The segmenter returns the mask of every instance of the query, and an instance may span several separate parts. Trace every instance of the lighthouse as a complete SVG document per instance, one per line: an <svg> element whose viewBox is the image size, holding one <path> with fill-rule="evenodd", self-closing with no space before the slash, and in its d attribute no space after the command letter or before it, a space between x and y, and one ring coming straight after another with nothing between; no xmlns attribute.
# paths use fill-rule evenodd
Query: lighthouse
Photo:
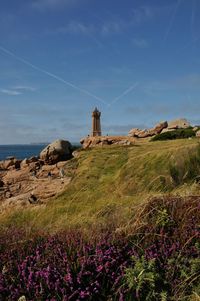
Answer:
<svg viewBox="0 0 200 301"><path fill-rule="evenodd" d="M101 112L97 110L99 109L96 108L95 109L92 113L92 134L93 138L95 136L101 136L101 125L100 120Z"/></svg>

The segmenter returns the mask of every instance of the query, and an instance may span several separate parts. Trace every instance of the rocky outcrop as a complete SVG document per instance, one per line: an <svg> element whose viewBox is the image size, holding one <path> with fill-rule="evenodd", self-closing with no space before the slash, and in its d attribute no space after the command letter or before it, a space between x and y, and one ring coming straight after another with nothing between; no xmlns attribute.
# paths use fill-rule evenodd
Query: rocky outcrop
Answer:
<svg viewBox="0 0 200 301"><path fill-rule="evenodd" d="M15 165L14 159L15 161L14 157L13 159L8 159L4 160L3 167L4 169L8 169L10 167Z"/></svg>
<svg viewBox="0 0 200 301"><path fill-rule="evenodd" d="M173 120L168 123L168 127L166 128L171 129L184 129L189 127L192 125L186 120L188 119L182 118L180 119Z"/></svg>
<svg viewBox="0 0 200 301"><path fill-rule="evenodd" d="M123 145L127 146L128 145L132 145L135 143L135 139L131 137L121 136L99 136L95 137L89 136L90 137L83 138L80 142L82 145L84 149L94 147L109 145Z"/></svg>
<svg viewBox="0 0 200 301"><path fill-rule="evenodd" d="M20 167L23 168L27 167L29 163L28 159L26 158L23 160L22 161Z"/></svg>
<svg viewBox="0 0 200 301"><path fill-rule="evenodd" d="M174 129L164 128L166 129L163 129L161 133L166 133L167 132L174 131Z"/></svg>
<svg viewBox="0 0 200 301"><path fill-rule="evenodd" d="M191 125L186 119L182 118L183 119L179 119L173 120L169 122L166 121L158 123L154 128L148 129L142 129L134 128L129 131L128 136L131 137L142 138L146 138L150 137L163 133L171 131L178 129L185 129L189 127L191 127Z"/></svg>
<svg viewBox="0 0 200 301"><path fill-rule="evenodd" d="M71 167L70 162L66 162L66 160L72 157L72 149L71 144L67 141L57 140L41 152L40 157L33 157L22 160L18 160L14 157L10 157L3 161L0 161L0 212L11 206L17 208L23 206L43 205L50 198L60 193L69 182L71 178L64 174L61 180L60 171L64 170L64 166L69 163L67 170L71 176L74 172L74 168ZM37 198L33 200L33 194Z"/></svg>
<svg viewBox="0 0 200 301"><path fill-rule="evenodd" d="M134 137L141 138L146 138L151 136L148 129L143 129L145 130L140 130L137 135L137 136Z"/></svg>
<svg viewBox="0 0 200 301"><path fill-rule="evenodd" d="M20 167L21 161L23 160L19 160L14 157L8 157L10 158L5 159L7 160L1 161L0 168L5 170L10 169L19 169Z"/></svg>
<svg viewBox="0 0 200 301"><path fill-rule="evenodd" d="M28 171L38 170L44 165L44 161L40 159L37 157L32 157L28 159L26 158L21 162L20 167L22 169L27 168L30 170Z"/></svg>
<svg viewBox="0 0 200 301"><path fill-rule="evenodd" d="M35 156L30 157L28 160L27 158L28 165L29 163L38 162L39 158Z"/></svg>
<svg viewBox="0 0 200 301"><path fill-rule="evenodd" d="M199 138L200 138L200 131L199 129L196 133L196 137Z"/></svg>
<svg viewBox="0 0 200 301"><path fill-rule="evenodd" d="M144 138L151 137L158 134L162 132L163 129L167 128L168 124L167 121L166 121L158 123L158 124L154 127L150 129L146 129L142 130L137 128L134 128L129 131L128 136L131 137Z"/></svg>
<svg viewBox="0 0 200 301"><path fill-rule="evenodd" d="M187 120L188 119L183 118L181 119L171 120L173 121L168 122L168 127L164 129L163 129L161 133L163 133L171 131L178 129L185 129L192 126L191 125Z"/></svg>
<svg viewBox="0 0 200 301"><path fill-rule="evenodd" d="M151 135L151 136L159 134L163 131L162 130L168 127L168 122L166 121L162 122L161 122L157 124L156 125L155 127L149 130L149 131Z"/></svg>
<svg viewBox="0 0 200 301"><path fill-rule="evenodd" d="M70 143L70 142L63 140L57 140L47 146L46 148L41 151L40 155L40 159L44 161L45 163L50 164L54 164L60 161L64 161L70 159L72 156L72 147Z"/></svg>
<svg viewBox="0 0 200 301"><path fill-rule="evenodd" d="M138 136L142 130L138 128L133 128L129 131L128 136L131 137L138 137Z"/></svg>
<svg viewBox="0 0 200 301"><path fill-rule="evenodd" d="M40 153L40 157L34 156L21 160L17 159L14 157L9 157L2 161L0 161L0 170L3 171L18 169L27 169L30 171L38 170L45 164L49 164L51 165L56 163L60 161L64 161L70 159L72 156L72 148L71 144L67 141L61 140L56 140L56 141L51 144L50 144Z"/></svg>
<svg viewBox="0 0 200 301"><path fill-rule="evenodd" d="M31 164L34 164L38 162L33 162L23 168L17 170L15 169L12 170L10 169L0 174L0 212L4 210L9 207L20 208L26 206L41 205L48 201L52 197L53 197L62 191L70 181L72 179L66 175L61 180L60 173L60 169L65 169L66 161L60 162L54 165L43 165L40 169L33 173L30 169ZM38 201L30 201L30 196L34 194ZM67 171L74 172L71 166L67 167ZM51 172L51 178L48 177L49 172Z"/></svg>

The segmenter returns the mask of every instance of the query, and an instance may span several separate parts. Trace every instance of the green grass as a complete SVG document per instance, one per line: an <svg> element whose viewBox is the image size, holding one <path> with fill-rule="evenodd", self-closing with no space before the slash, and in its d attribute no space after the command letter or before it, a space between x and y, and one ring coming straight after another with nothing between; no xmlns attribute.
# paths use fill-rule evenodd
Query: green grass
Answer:
<svg viewBox="0 0 200 301"><path fill-rule="evenodd" d="M136 145L127 147L121 146L108 146L100 148L95 148L88 151L84 150L80 152L80 157L67 162L65 169L66 174L72 177L72 181L63 193L48 202L46 206L39 206L17 211L16 210L7 212L0 216L0 222L3 227L13 225L26 227L27 231L32 231L33 229L54 232L62 229L71 228L91 229L95 228L116 227L119 231L127 225L136 212L136 208L147 201L151 197L156 195L171 194L178 194L182 195L195 194L199 194L199 186L195 182L196 173L200 171L195 169L200 163L197 150L198 146L198 139L181 139L183 140L148 142L138 142ZM179 178L178 182L174 181L173 176L173 168L178 170ZM186 172L190 165L193 166L189 177L184 177L184 173Z"/></svg>

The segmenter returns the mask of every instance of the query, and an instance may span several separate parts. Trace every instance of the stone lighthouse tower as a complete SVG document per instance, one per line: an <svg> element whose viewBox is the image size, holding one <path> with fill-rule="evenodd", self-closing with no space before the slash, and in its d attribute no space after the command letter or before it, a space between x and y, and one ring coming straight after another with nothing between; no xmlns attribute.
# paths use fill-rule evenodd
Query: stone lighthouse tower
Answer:
<svg viewBox="0 0 200 301"><path fill-rule="evenodd" d="M101 127L100 120L101 112L97 110L99 109L96 108L95 109L92 113L92 136L101 136Z"/></svg>

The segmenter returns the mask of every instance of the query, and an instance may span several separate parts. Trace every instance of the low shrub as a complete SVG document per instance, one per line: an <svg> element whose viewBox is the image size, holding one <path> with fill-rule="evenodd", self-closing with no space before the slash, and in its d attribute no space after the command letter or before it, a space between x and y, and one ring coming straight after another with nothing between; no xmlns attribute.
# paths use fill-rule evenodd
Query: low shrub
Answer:
<svg viewBox="0 0 200 301"><path fill-rule="evenodd" d="M130 230L129 235L118 235L111 232L105 234L99 233L99 241L84 237L77 231L47 235L36 233L27 239L24 231L10 229L0 233L0 300L17 300L24 295L23 300L30 301L38 300L55 301L59 300L74 301L80 300L121 301L140 301L191 300L189 296L199 294L198 288L200 272L199 260L200 256L200 249L199 240L200 236L199 229L200 217L198 213L200 206L200 198L196 197L186 199L170 197L165 199L159 198L150 200L141 210L140 224L138 224L138 214L136 218L137 227Z"/></svg>
<svg viewBox="0 0 200 301"><path fill-rule="evenodd" d="M186 138L195 137L196 133L194 132L192 128L189 128L185 129L179 129L163 133L157 135L152 138L151 141L160 141L167 140L182 139Z"/></svg>

